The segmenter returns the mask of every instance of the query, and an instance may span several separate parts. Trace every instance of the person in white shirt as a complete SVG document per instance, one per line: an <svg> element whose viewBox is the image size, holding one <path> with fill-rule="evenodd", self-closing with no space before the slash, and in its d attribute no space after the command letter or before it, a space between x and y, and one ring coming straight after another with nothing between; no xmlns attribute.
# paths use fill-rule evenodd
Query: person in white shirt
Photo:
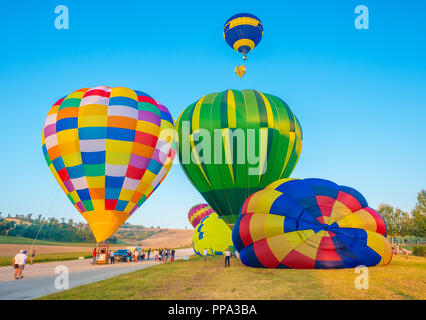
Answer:
<svg viewBox="0 0 426 320"><path fill-rule="evenodd" d="M12 268L14 268L14 273L15 279L22 279L23 277L22 273L28 257L25 250L20 250L20 251L14 258L12 264Z"/></svg>
<svg viewBox="0 0 426 320"><path fill-rule="evenodd" d="M230 267L230 261L231 253L228 247L227 249L226 247L225 252L225 267Z"/></svg>
<svg viewBox="0 0 426 320"><path fill-rule="evenodd" d="M203 253L204 257L204 261L206 261L207 257L207 252L208 252L206 248L204 248L204 252Z"/></svg>

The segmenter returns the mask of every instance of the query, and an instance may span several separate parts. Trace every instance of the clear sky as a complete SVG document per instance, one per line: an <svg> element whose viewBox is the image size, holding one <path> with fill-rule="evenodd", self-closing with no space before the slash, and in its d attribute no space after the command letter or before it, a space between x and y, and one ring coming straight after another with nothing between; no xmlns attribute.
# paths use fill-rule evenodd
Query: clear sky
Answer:
<svg viewBox="0 0 426 320"><path fill-rule="evenodd" d="M373 208L383 201L408 211L414 206L417 192L426 187L426 40L426 3L422 1L351 1L250 1L66 1L6 1L0 9L0 33L1 37L0 64L1 113L0 120L1 146L0 169L0 211L5 214L28 213L47 215L48 208L53 205L48 216L82 219L62 191L55 197L59 188L44 160L41 148L42 127L49 108L60 98L76 89L101 85L124 86L146 92L167 106L176 120L182 110L203 95L231 88L238 89L250 88L277 95L287 102L300 121L304 135L302 154L292 177L304 178L313 177L324 178L359 189ZM187 212L192 205L204 201L176 163L163 183L130 219L130 223L168 227L188 227ZM240 55L229 48L222 36L223 25L230 16L240 12L254 13L263 21L265 35L258 47L248 55L246 75L240 80L234 73L234 67L242 62ZM61 3L69 7L69 30L56 30L54 8ZM354 9L359 3L369 7L369 30L356 30Z"/></svg>

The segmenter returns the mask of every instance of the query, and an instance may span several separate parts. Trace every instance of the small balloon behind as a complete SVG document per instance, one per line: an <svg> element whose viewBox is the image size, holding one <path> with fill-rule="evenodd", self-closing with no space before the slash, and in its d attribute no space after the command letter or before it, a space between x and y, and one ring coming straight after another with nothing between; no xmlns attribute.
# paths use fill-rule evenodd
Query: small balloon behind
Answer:
<svg viewBox="0 0 426 320"><path fill-rule="evenodd" d="M192 207L191 207L188 213L188 219L194 228L200 223L203 218L209 215L215 211L207 204L198 204Z"/></svg>
<svg viewBox="0 0 426 320"><path fill-rule="evenodd" d="M148 199L169 172L175 155L174 146L174 121L166 107L160 104L146 93L122 87L99 87L79 89L59 100L52 106L46 118L42 136L42 148L46 162L60 186L80 214L85 218L98 242L106 240Z"/></svg>
<svg viewBox="0 0 426 320"><path fill-rule="evenodd" d="M242 65L239 65L235 67L235 73L241 78L246 72L246 67Z"/></svg>
<svg viewBox="0 0 426 320"><path fill-rule="evenodd" d="M220 217L214 212L209 215L203 218L196 228L194 230L194 234L192 239L194 252L199 255L204 255L204 249L207 249L208 256L223 255L226 248L233 247L232 238L232 231L228 227L221 217Z"/></svg>

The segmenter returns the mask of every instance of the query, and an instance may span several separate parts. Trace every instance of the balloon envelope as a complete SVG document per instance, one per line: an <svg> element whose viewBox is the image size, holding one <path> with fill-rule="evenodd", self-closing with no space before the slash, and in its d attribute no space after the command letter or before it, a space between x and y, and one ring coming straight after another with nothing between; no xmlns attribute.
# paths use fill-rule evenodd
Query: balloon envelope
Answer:
<svg viewBox="0 0 426 320"><path fill-rule="evenodd" d="M261 40L263 35L263 27L262 23L259 18L254 15L247 13L241 13L233 16L227 20L224 26L223 30L223 34L224 38L228 45L236 51L241 53L245 55L257 46Z"/></svg>
<svg viewBox="0 0 426 320"><path fill-rule="evenodd" d="M240 66L236 66L235 71L236 74L241 78L246 72L246 67L242 65L238 65Z"/></svg>
<svg viewBox="0 0 426 320"><path fill-rule="evenodd" d="M273 183L266 188L250 196L243 205L240 216L233 229L233 243L241 255L241 260L246 266L272 268L297 268L304 269L321 268L352 268L362 265L366 266L385 265L389 263L392 257L392 252L390 244L386 237L386 225L379 213L369 207L364 197L357 190L344 186L340 186L330 181L321 179L282 179Z"/></svg>
<svg viewBox="0 0 426 320"><path fill-rule="evenodd" d="M122 87L112 88L100 85L100 87L79 89L57 101L50 110L45 121L42 137L43 152L48 165L62 189L76 208L88 222L97 241L101 242L110 236L134 213L159 185L170 169L175 153L173 149L173 137L164 134L169 129L173 129L173 120L167 108L159 104L148 95L142 92Z"/></svg>
<svg viewBox="0 0 426 320"><path fill-rule="evenodd" d="M218 93L208 94L186 108L181 114L176 124L179 140L179 161L188 178L212 208L231 228L237 219L242 205L247 197L253 193L264 188L272 182L290 175L296 164L302 148L302 131L299 122L287 104L278 97L253 90L228 90Z"/></svg>
<svg viewBox="0 0 426 320"><path fill-rule="evenodd" d="M204 255L204 249L207 248L208 255L212 256L217 255L223 255L226 248L233 246L232 239L232 232L218 215L214 212L208 216L203 218L197 227L195 228L194 233L192 240L195 253L199 255Z"/></svg>
<svg viewBox="0 0 426 320"><path fill-rule="evenodd" d="M203 218L209 215L215 211L207 204L199 204L190 208L189 212L188 213L188 219L194 228L198 225Z"/></svg>

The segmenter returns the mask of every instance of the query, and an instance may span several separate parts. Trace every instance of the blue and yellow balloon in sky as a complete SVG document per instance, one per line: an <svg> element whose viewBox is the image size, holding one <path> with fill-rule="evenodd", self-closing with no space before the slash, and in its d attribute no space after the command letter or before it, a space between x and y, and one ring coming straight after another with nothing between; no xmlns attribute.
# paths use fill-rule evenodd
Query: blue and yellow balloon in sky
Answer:
<svg viewBox="0 0 426 320"><path fill-rule="evenodd" d="M253 14L245 13L241 13L234 15L226 21L223 30L223 35L225 40L231 48L240 53L244 55L244 61L247 54L257 46L261 40L263 35L263 25L260 19Z"/></svg>

